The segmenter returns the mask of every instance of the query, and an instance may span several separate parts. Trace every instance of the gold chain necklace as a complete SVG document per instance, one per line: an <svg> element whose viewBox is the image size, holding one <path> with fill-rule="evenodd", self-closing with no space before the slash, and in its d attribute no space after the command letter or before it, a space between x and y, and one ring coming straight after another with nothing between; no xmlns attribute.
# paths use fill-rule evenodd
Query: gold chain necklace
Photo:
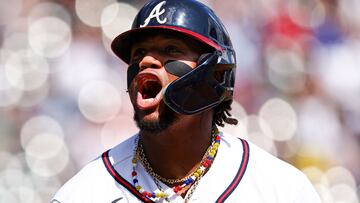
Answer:
<svg viewBox="0 0 360 203"><path fill-rule="evenodd" d="M143 150L143 147L140 141L138 144L137 155L139 159L148 173L153 177L167 184L176 184L185 182L188 179L194 174L192 173L184 178L176 179L171 179L165 178L156 173L151 166L151 164L149 163ZM211 144L208 148L201 161L196 168L200 168L199 167L206 159L212 146ZM213 134L212 139L212 143L213 143L215 138L215 134Z"/></svg>
<svg viewBox="0 0 360 203"><path fill-rule="evenodd" d="M206 172L208 168L212 163L217 153L217 150L220 144L220 137L219 132L216 127L212 132L213 137L212 138L212 143L203 157L207 157L201 161L201 163L196 170L192 173L190 177L183 182L176 186L172 187L172 190L179 195L185 192L190 188L190 189L185 198L186 203L191 197L200 180ZM150 163L146 159L144 152L142 150L142 156L141 153L142 147L140 143L138 138L135 140L136 146L134 149L134 156L132 160L133 170L132 175L134 186L140 193L149 198L160 199L164 199L167 201L170 193L165 193L161 187L159 182L157 178L152 175L157 173L152 170L152 173L149 173L160 191L161 192L149 192L144 190L139 183L136 170L137 160L139 160L143 162L147 162L147 165L152 169ZM144 167L146 165L143 163Z"/></svg>

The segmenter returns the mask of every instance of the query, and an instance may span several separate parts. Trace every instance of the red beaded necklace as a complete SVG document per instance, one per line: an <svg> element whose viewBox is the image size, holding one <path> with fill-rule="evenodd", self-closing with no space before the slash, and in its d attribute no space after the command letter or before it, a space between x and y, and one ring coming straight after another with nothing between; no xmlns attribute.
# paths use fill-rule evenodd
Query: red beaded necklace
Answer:
<svg viewBox="0 0 360 203"><path fill-rule="evenodd" d="M212 132L212 142L204 156L205 157L202 161L197 169L187 178L179 184L171 188L176 193L178 193L188 186L197 181L203 176L206 170L212 163L217 152L217 150L220 144L220 133L216 127ZM147 162L146 157L143 152L140 144L139 143L138 139L136 139L136 147L134 151L134 156L132 160L133 169L132 174L133 183L138 192L139 192L145 196L154 200L158 200L167 198L171 195L161 190L158 192L151 192L145 191L139 183L137 176L136 168L137 166L138 160L142 161L145 166L144 162ZM154 179L158 180L157 176L160 176L153 171L150 165L144 168L150 168L151 170L147 170Z"/></svg>

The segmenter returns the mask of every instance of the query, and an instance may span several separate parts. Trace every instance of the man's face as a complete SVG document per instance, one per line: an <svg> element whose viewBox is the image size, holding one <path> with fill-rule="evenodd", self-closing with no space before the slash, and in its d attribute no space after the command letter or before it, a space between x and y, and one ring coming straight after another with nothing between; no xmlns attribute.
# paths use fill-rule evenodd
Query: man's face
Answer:
<svg viewBox="0 0 360 203"><path fill-rule="evenodd" d="M129 93L131 101L134 107L135 113L134 118L140 130L155 133L160 132L167 128L177 120L181 115L177 114L164 104L163 99L163 91L166 86L178 78L178 77L167 72L164 67L165 63L170 60L177 60L187 64L192 68L196 67L198 59L201 53L199 48L195 48L193 43L183 38L174 37L170 35L161 34L151 37L145 38L134 44L131 51L131 64L138 63L140 68L138 75L133 80L129 88Z"/></svg>

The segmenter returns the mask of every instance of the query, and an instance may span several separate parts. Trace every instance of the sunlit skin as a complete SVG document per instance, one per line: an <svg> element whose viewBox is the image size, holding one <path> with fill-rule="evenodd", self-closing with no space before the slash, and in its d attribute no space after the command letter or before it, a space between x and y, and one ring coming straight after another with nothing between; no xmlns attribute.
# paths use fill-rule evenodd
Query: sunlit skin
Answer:
<svg viewBox="0 0 360 203"><path fill-rule="evenodd" d="M192 173L197 167L210 144L210 137L212 126L212 122L213 110L208 110L191 116L176 114L178 118L175 123L165 130L155 135L140 130L140 133L145 153L155 172L166 178L182 178ZM140 71L138 75L145 74L151 74L156 75L159 79L163 89L168 84L178 78L167 72L164 67L164 63L169 60L179 60L194 68L196 67L198 58L202 53L191 48L188 41L171 37L166 35L159 35L154 37L142 40L134 45L131 52L131 63L139 63ZM160 101L150 108L141 109L138 105L138 88L136 76L130 87L129 92L130 98L133 105L140 113L140 119L148 121L154 121L159 119L159 113L165 104Z"/></svg>

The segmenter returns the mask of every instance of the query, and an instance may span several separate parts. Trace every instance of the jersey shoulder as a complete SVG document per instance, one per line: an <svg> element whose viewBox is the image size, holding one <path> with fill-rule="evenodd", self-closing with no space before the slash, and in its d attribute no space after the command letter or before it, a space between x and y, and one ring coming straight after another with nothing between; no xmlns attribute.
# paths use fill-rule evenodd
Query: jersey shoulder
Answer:
<svg viewBox="0 0 360 203"><path fill-rule="evenodd" d="M244 181L249 180L253 181L253 188L264 196L264 199L274 199L274 202L321 202L319 197L313 186L307 177L307 176L294 166L278 158L262 149L249 141L250 155L247 172L248 173Z"/></svg>
<svg viewBox="0 0 360 203"><path fill-rule="evenodd" d="M58 190L53 199L52 202L64 202L68 203L77 202L93 202L97 199L96 195L100 193L103 197L106 196L112 196L112 189L114 186L114 179L108 172L100 155L94 160L90 162L86 165L74 176L69 180ZM112 164L119 163L128 159L132 154L132 143L134 143L135 135L109 150L109 154L114 154L110 157ZM119 191L115 189L117 197L119 195Z"/></svg>
<svg viewBox="0 0 360 203"><path fill-rule="evenodd" d="M305 174L292 165L280 159L257 146L249 141L224 133L224 140L232 150L230 150L228 156L234 156L241 146L237 143L243 143L247 143L248 160L244 166L246 168L243 176L234 193L229 198L236 202L241 200L247 202L267 202L286 203L290 202L294 203L307 202L312 202L316 203L321 202L319 196ZM242 148L245 153L245 147L246 144L243 144Z"/></svg>
<svg viewBox="0 0 360 203"><path fill-rule="evenodd" d="M307 179L305 175L298 169L292 165L284 161L264 150L260 148L256 145L248 141L250 150L250 156L249 167L254 170L261 174L268 175L275 177L277 177L277 181L286 181L290 180L290 181ZM278 178L280 177L287 177L285 178Z"/></svg>

